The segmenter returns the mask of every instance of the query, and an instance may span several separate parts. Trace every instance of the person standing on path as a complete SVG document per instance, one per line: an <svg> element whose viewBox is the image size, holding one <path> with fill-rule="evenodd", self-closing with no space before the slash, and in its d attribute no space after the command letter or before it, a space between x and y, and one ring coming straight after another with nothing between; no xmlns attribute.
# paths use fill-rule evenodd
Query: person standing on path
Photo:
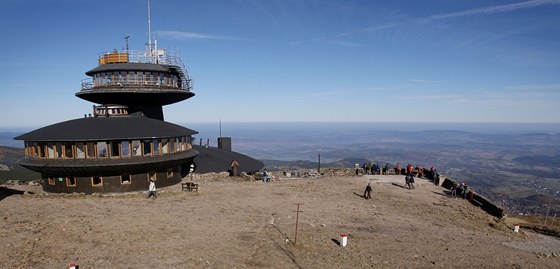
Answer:
<svg viewBox="0 0 560 269"><path fill-rule="evenodd" d="M156 183L152 180L150 180L149 187L148 197L146 198L150 198L152 196L155 198L157 198L156 192L157 192L155 184Z"/></svg>
<svg viewBox="0 0 560 269"><path fill-rule="evenodd" d="M371 195L372 189L370 184L369 182L364 192L364 198L367 199L371 199Z"/></svg>

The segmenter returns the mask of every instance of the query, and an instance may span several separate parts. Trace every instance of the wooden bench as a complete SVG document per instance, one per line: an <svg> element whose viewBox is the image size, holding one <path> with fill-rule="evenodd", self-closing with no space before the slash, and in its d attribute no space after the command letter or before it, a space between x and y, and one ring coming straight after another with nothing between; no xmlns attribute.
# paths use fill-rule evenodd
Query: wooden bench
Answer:
<svg viewBox="0 0 560 269"><path fill-rule="evenodd" d="M182 182L181 184L182 188L182 191L186 191L185 190L190 192L193 191L198 191L198 188L199 184L198 183L190 182Z"/></svg>

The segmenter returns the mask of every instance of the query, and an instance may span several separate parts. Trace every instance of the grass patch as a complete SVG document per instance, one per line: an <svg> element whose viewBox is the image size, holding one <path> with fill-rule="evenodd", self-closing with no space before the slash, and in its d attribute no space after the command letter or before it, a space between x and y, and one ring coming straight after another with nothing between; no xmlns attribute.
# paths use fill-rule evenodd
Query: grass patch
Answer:
<svg viewBox="0 0 560 269"><path fill-rule="evenodd" d="M41 178L41 174L39 173L28 170L23 170L19 171L9 170L7 171L3 170L1 171L0 172L0 183L4 183L10 180L20 181L27 182L35 180L40 180Z"/></svg>

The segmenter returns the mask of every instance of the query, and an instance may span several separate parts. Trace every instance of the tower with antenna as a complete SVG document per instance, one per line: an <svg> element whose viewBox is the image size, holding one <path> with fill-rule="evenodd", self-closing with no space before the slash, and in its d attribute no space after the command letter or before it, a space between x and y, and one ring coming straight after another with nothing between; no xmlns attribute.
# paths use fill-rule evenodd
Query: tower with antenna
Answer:
<svg viewBox="0 0 560 269"><path fill-rule="evenodd" d="M92 113L85 117L58 123L29 132L14 139L25 141L25 158L18 163L31 170L41 173L43 189L48 192L63 193L79 192L88 194L97 193L140 191L146 190L150 181L157 181L158 188L178 184L190 171L191 167L197 167L197 171L206 172L220 172L228 170L231 160L237 160L244 171L256 171L263 167L262 163L247 156L227 150L215 148L198 147L192 143L196 131L164 121L163 106L189 99L195 95L192 91L192 81L181 59L177 56L166 53L165 49L157 49L157 41L151 42L150 8L148 0L148 42L146 51L136 51L128 49L128 39L130 35L125 36L125 48L121 51L115 50L99 54L97 58L98 66L86 72L87 79L82 80L81 88L75 95L81 99L95 103Z"/></svg>

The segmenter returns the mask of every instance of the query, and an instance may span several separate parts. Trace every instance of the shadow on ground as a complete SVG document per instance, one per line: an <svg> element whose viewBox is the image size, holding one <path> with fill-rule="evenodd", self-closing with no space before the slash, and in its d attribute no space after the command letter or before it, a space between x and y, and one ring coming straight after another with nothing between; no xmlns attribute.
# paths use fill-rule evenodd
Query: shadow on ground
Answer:
<svg viewBox="0 0 560 269"><path fill-rule="evenodd" d="M26 192L25 191L15 190L4 186L0 186L0 201L12 195L22 195ZM34 194L35 193L29 192L30 194Z"/></svg>

